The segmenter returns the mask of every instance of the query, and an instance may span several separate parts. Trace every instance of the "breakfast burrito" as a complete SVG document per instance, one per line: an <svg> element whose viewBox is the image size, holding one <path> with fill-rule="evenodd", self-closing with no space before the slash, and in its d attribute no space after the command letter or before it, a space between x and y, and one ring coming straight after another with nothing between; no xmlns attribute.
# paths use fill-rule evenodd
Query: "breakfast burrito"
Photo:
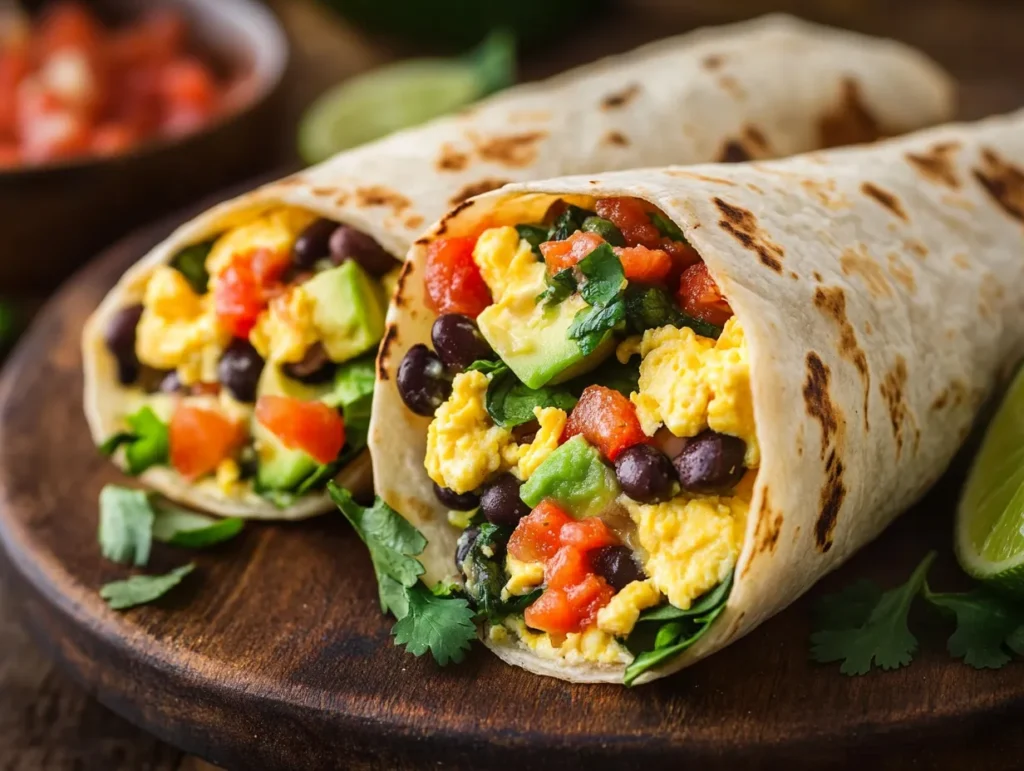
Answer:
<svg viewBox="0 0 1024 771"><path fill-rule="evenodd" d="M591 65L542 83L517 88L453 116L337 156L328 162L220 205L184 225L123 276L90 320L84 332L85 407L95 441L128 470L172 498L213 512L254 517L299 518L330 507L322 488L332 478L357 491L370 482L366 442L375 350L385 330L386 304L399 264L416 236L449 207L508 182L644 165L780 156L836 144L870 140L940 122L951 114L951 83L928 59L902 45L776 17L694 33ZM456 272L439 280L460 281Z"/></svg>
<svg viewBox="0 0 1024 771"><path fill-rule="evenodd" d="M507 186L453 209L410 251L388 319L370 435L378 493L426 537L425 581L459 580L482 621L484 641L501 659L537 673L584 682L643 682L669 674L725 646L783 608L883 529L942 474L1002 370L1022 353L1024 335L1024 117L1023 113L973 124L944 127L870 146L766 162L623 171ZM462 265L459 282L440 281L455 265Z"/></svg>

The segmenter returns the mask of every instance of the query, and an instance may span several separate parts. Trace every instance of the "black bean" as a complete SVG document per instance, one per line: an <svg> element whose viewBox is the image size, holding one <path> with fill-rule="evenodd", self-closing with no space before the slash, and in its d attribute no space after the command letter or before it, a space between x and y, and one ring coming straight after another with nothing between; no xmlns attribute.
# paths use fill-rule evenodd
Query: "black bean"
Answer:
<svg viewBox="0 0 1024 771"><path fill-rule="evenodd" d="M631 549L626 546L618 545L601 547L588 553L591 566L597 574L603 577L614 588L619 592L631 582L644 580L646 577L643 571L633 558Z"/></svg>
<svg viewBox="0 0 1024 771"><path fill-rule="evenodd" d="M523 483L511 473L505 472L483 487L480 498L480 509L486 519L494 525L510 527L515 527L522 518L530 513L530 507L520 499L520 488Z"/></svg>
<svg viewBox="0 0 1024 771"><path fill-rule="evenodd" d="M675 495L677 478L672 462L666 455L654 446L646 444L641 444L631 447L619 454L615 461L615 472L620 485L625 493L634 500L643 503L656 503L671 499Z"/></svg>
<svg viewBox="0 0 1024 771"><path fill-rule="evenodd" d="M481 333L473 320L465 315L454 313L440 315L434 322L431 331L431 336L434 348L446 367L456 372L461 371L477 360L489 360L494 358L494 352Z"/></svg>
<svg viewBox="0 0 1024 771"><path fill-rule="evenodd" d="M315 221L304 229L297 238L292 248L292 260L294 265L303 268L312 268L317 261L330 256L330 239L332 235L339 227L338 223L328 219L322 218Z"/></svg>
<svg viewBox="0 0 1024 771"><path fill-rule="evenodd" d="M138 378L140 364L135 351L136 339L136 330L144 308L143 304L138 304L121 309L110 319L104 332L104 339L106 346L117 362L119 382L124 385L130 385Z"/></svg>
<svg viewBox="0 0 1024 771"><path fill-rule="evenodd" d="M706 493L725 492L739 481L745 472L744 459L747 445L739 438L706 430L689 441L674 461L680 484L684 490L691 492Z"/></svg>
<svg viewBox="0 0 1024 771"><path fill-rule="evenodd" d="M462 565L469 553L480 532L479 527L474 526L466 529L460 536L457 543L455 558L456 565L461 573Z"/></svg>
<svg viewBox="0 0 1024 771"><path fill-rule="evenodd" d="M248 341L240 338L234 338L222 354L218 364L218 376L220 383L228 389L236 399L242 402L251 402L255 401L258 382L264 366L264 360Z"/></svg>
<svg viewBox="0 0 1024 771"><path fill-rule="evenodd" d="M338 266L348 259L353 259L370 275L379 277L398 266L399 262L390 254L372 237L356 229L346 225L340 225L330 237L329 248L331 260Z"/></svg>
<svg viewBox="0 0 1024 771"><path fill-rule="evenodd" d="M452 385L444 366L439 357L424 344L418 344L410 348L403 358L397 373L397 386L401 397L409 409L418 414L431 417L436 409L451 395Z"/></svg>
<svg viewBox="0 0 1024 771"><path fill-rule="evenodd" d="M319 384L329 381L333 377L335 368L334 363L330 360L322 343L317 342L308 348L300 362L287 363L282 366L283 371L287 376L308 384Z"/></svg>
<svg viewBox="0 0 1024 771"><path fill-rule="evenodd" d="M479 496L472 492L469 492L460 494L449 488L443 487L435 483L433 484L435 495L439 501L450 509L458 511L469 511L478 507L480 502Z"/></svg>

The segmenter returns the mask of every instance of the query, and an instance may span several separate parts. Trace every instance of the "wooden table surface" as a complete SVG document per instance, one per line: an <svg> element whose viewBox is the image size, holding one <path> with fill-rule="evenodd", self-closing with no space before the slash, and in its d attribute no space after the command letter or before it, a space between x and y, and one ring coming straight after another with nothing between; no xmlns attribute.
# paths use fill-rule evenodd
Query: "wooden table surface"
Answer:
<svg viewBox="0 0 1024 771"><path fill-rule="evenodd" d="M103 707L40 655L18 622L15 599L0 582L0 771L63 771L208 771L211 767L152 738ZM1019 58L1019 35L1024 26L1024 6L1011 2L948 0L893 2L889 0L795 0L773 4L809 17L905 39L932 54L959 78L963 87L962 115L971 118L1024 105L1024 63ZM630 9L614 8L569 42L523 58L523 76L533 78L699 24L726 21L738 15L752 15L768 5L757 0L712 4L688 0L636 0ZM380 41L371 41L331 19L306 0L271 0L285 22L295 49L288 93L288 116L295 116L319 91L347 74L364 70L394 57L401 50ZM1012 732L991 731L986 737L988 746L1014 748ZM952 758L950 768L961 768L964 757ZM283 147L279 161L286 161L291 148Z"/></svg>

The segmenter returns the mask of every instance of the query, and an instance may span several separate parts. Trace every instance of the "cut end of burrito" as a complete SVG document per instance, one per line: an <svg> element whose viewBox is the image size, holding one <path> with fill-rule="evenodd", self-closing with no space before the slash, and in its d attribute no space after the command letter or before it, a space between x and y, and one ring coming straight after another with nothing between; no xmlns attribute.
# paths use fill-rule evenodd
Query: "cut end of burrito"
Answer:
<svg viewBox="0 0 1024 771"><path fill-rule="evenodd" d="M400 264L369 235L301 206L290 205L258 192L246 203L216 209L180 231L124 276L87 324L83 340L86 369L86 412L96 443L129 473L139 476L170 498L219 514L260 518L300 518L321 512L329 506L322 490L331 478L358 492L370 487L370 464L365 450L374 377L374 353L383 333L386 303Z"/></svg>
<svg viewBox="0 0 1024 771"><path fill-rule="evenodd" d="M656 206L634 197L526 196L494 209L481 225L467 231L452 223L422 245L424 302L434 314L430 347L421 343L407 350L397 371L397 390L407 410L427 418L424 464L446 524L434 523L433 543L453 549L449 554L427 551L424 565L442 574L453 564L471 602L486 618L484 641L505 660L534 671L570 679L633 683L674 661L708 631L725 606L743 544L760 457L743 325L679 227Z"/></svg>

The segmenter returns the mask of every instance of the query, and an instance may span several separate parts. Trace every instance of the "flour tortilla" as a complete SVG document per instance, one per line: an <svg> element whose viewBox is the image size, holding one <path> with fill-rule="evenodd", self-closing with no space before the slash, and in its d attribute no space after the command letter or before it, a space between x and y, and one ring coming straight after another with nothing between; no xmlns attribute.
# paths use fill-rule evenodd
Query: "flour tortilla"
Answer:
<svg viewBox="0 0 1024 771"><path fill-rule="evenodd" d="M507 183L574 173L652 165L787 155L828 145L864 141L937 123L950 118L953 102L951 81L934 63L905 45L805 23L788 17L772 16L740 24L699 31L661 42L569 72L545 82L515 88L455 115L340 155L320 165L217 206L180 228L124 276L87 324L84 335L85 410L97 443L121 428L127 391L118 385L114 361L102 344L102 328L120 307L139 301L148 275L186 245L207 239L269 207L285 204L301 206L369 233L393 254L401 258L424 227L462 200ZM332 508L324 493L311 495L283 510L256 496L228 500L212 482L191 486L166 467L145 472L142 480L174 499L216 513L260 518L297 519ZM370 487L369 463L364 459L345 469L338 481L356 491Z"/></svg>
<svg viewBox="0 0 1024 771"><path fill-rule="evenodd" d="M405 280L389 319L398 336L379 353L379 368L390 375L408 345L428 341L429 315L423 306L422 275L426 243L438 234L472 233L481 223L506 224L535 220L558 195L636 196L658 206L679 226L702 257L743 325L750 356L753 399L762 458L732 592L722 615L693 649L639 682L665 676L720 649L782 609L872 538L923 494L943 472L970 429L978 409L998 379L1024 353L1024 112L975 124L953 125L863 148L810 154L776 162L651 169L571 177L513 186L479 197L440 222L410 251ZM447 524L422 467L426 420L405 411L391 381L378 385L371 437L378 491L430 538L425 560L428 581L452 574L457 531ZM622 682L622 666L569 665L536 657L522 646L488 643L503 660L537 673L583 682Z"/></svg>

